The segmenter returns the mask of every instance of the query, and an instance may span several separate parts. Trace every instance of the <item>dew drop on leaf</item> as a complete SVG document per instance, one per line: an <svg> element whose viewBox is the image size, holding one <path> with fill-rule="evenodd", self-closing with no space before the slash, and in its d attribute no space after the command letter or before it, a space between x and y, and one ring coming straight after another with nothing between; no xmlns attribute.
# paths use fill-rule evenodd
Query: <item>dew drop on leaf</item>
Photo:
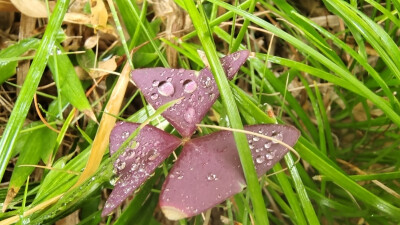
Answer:
<svg viewBox="0 0 400 225"><path fill-rule="evenodd" d="M194 121L195 117L195 109L193 107L189 107L191 108L188 108L184 115L184 118L186 122L191 123Z"/></svg>
<svg viewBox="0 0 400 225"><path fill-rule="evenodd" d="M151 96L151 99L154 100L158 99L158 94L157 93L153 93Z"/></svg>
<svg viewBox="0 0 400 225"><path fill-rule="evenodd" d="M152 86L157 87L159 85L159 81L158 80L154 80L152 83Z"/></svg>
<svg viewBox="0 0 400 225"><path fill-rule="evenodd" d="M197 86L196 82L190 79L189 79L187 80L186 80L183 82L184 90L186 93L190 93L194 92L197 88Z"/></svg>
<svg viewBox="0 0 400 225"><path fill-rule="evenodd" d="M213 181L218 179L216 175L217 174L211 173L209 175L208 173L207 180L209 181Z"/></svg>
<svg viewBox="0 0 400 225"><path fill-rule="evenodd" d="M266 142L264 145L264 146L265 149L269 149L271 147L272 143L270 142Z"/></svg>
<svg viewBox="0 0 400 225"><path fill-rule="evenodd" d="M262 155L258 156L256 159L256 163L258 163L259 164L264 162L265 161L265 157Z"/></svg>
<svg viewBox="0 0 400 225"><path fill-rule="evenodd" d="M271 137L279 141L282 141L283 139L283 134L280 132L273 132ZM273 140L272 142L274 143L278 143L277 141Z"/></svg>
<svg viewBox="0 0 400 225"><path fill-rule="evenodd" d="M158 88L158 93L164 96L171 96L173 95L175 91L174 87L171 82L165 81L163 81L159 83Z"/></svg>
<svg viewBox="0 0 400 225"><path fill-rule="evenodd" d="M275 154L272 152L271 153L267 153L266 156L266 158L270 160L274 158Z"/></svg>

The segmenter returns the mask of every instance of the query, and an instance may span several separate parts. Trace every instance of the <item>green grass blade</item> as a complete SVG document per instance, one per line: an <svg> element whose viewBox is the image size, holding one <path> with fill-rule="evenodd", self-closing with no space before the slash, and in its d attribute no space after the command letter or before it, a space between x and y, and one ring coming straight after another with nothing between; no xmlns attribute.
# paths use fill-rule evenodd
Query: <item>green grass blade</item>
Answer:
<svg viewBox="0 0 400 225"><path fill-rule="evenodd" d="M69 0L58 0L50 19L42 39L39 47L20 93L6 127L4 131L2 139L0 141L0 180L2 179L6 168L10 159L12 150L14 146L16 138L21 128L30 107L33 97L42 75L48 59L49 53L53 47L56 40L59 29L69 5Z"/></svg>
<svg viewBox="0 0 400 225"><path fill-rule="evenodd" d="M209 33L209 27L204 22L206 18L201 16L193 1L185 1L186 8L198 33L198 35L203 47L220 92L223 104L227 111L228 117L232 128L243 129L243 127L234 98L231 91L223 69L220 63L219 58L215 50L214 44L211 37L212 33ZM239 153L240 158L247 183L249 192L253 205L257 224L269 224L266 210L258 180L250 150L248 146L246 137L244 134L234 133L234 136Z"/></svg>
<svg viewBox="0 0 400 225"><path fill-rule="evenodd" d="M209 1L219 5L244 17L255 23L265 29L272 32L277 36L285 40L290 43L301 51L308 55L312 58L320 62L320 63L333 71L339 76L346 80L349 84L353 85L355 89L359 89L363 96L367 96L375 105L382 109L385 113L396 125L400 126L400 115L392 109L386 100L379 96L374 93L369 89L348 71L332 62L326 57L309 46L304 44L301 40L297 39L276 27L257 17L223 2L218 1L214 0L209 0Z"/></svg>
<svg viewBox="0 0 400 225"><path fill-rule="evenodd" d="M18 62L14 60L10 60L9 58L12 58L21 56L21 55L29 50L37 48L40 42L39 39L33 38L29 38L23 40L0 51L0 72L1 70L0 79L0 85L9 78L16 73L16 68L18 64Z"/></svg>

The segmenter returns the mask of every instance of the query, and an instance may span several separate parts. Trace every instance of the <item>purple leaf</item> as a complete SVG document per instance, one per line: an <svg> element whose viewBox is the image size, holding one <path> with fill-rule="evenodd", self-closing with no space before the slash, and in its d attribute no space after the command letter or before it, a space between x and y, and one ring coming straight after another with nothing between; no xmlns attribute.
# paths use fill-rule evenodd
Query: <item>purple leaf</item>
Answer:
<svg viewBox="0 0 400 225"><path fill-rule="evenodd" d="M166 217L172 220L176 220L196 215L224 201L231 196L243 190L246 186L245 180L232 132L222 131L215 133L191 140L186 143L179 157L174 166L171 170L163 186L160 196L159 204ZM258 176L263 175L277 163L289 151L284 146L252 135L247 135L247 137ZM293 127L282 125L255 125L246 127L245 129L254 132L270 136L282 141L291 146L295 144L299 136L299 131Z"/></svg>
<svg viewBox="0 0 400 225"><path fill-rule="evenodd" d="M125 150L118 158L114 164L115 173L120 176L113 190L106 203L102 213L102 217L110 213L138 188L171 153L180 145L181 141L180 139L157 128L149 125L144 126L138 134ZM134 123L120 122L113 129L110 136L110 154L114 154L118 150L121 145L140 124Z"/></svg>
<svg viewBox="0 0 400 225"><path fill-rule="evenodd" d="M195 132L197 123L200 123L203 118L219 96L219 91L213 76L208 68L198 71L179 69L152 68L146 69L138 69L132 71L132 78L136 84L141 90L147 101L156 109L167 102L183 97L185 97L181 102L162 113L163 117L171 123L183 137L189 137ZM221 59L222 65L228 78L232 79L250 54L247 50L236 52Z"/></svg>

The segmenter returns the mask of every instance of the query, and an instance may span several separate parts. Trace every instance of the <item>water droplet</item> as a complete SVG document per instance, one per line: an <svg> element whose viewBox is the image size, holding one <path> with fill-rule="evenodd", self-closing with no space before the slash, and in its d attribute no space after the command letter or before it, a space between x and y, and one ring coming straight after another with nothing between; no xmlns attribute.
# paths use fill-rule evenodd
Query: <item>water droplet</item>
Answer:
<svg viewBox="0 0 400 225"><path fill-rule="evenodd" d="M152 151L151 149L148 153L148 157L149 155L148 160L150 161L155 160L159 155L158 151L154 149Z"/></svg>
<svg viewBox="0 0 400 225"><path fill-rule="evenodd" d="M168 77L167 80L167 82L171 82L172 81L172 77Z"/></svg>
<svg viewBox="0 0 400 225"><path fill-rule="evenodd" d="M191 108L188 108L184 115L184 118L186 122L191 123L194 121L195 117L195 109L193 107L189 107Z"/></svg>
<svg viewBox="0 0 400 225"><path fill-rule="evenodd" d="M258 140L259 142L260 138L256 136L254 138L253 136L253 141L257 142Z"/></svg>
<svg viewBox="0 0 400 225"><path fill-rule="evenodd" d="M123 139L125 139L130 136L128 135L131 134L127 131L123 132L121 138Z"/></svg>
<svg viewBox="0 0 400 225"><path fill-rule="evenodd" d="M209 173L207 177L207 180L210 181L217 180L218 179L216 175L216 174L213 173Z"/></svg>
<svg viewBox="0 0 400 225"><path fill-rule="evenodd" d="M152 83L152 86L157 87L158 86L160 82L158 80L154 80Z"/></svg>
<svg viewBox="0 0 400 225"><path fill-rule="evenodd" d="M234 61L238 60L240 56L240 53L236 52L237 53L233 53L232 56Z"/></svg>
<svg viewBox="0 0 400 225"><path fill-rule="evenodd" d="M176 178L180 180L183 179L183 175L180 175Z"/></svg>
<svg viewBox="0 0 400 225"><path fill-rule="evenodd" d="M206 77L204 83L205 87L209 87L211 84L211 78L210 77Z"/></svg>
<svg viewBox="0 0 400 225"><path fill-rule="evenodd" d="M200 102L203 102L204 98L204 96L199 96L198 99Z"/></svg>
<svg viewBox="0 0 400 225"><path fill-rule="evenodd" d="M125 168L126 164L126 162L119 162L121 163L117 163L117 169L121 171L122 170Z"/></svg>
<svg viewBox="0 0 400 225"><path fill-rule="evenodd" d="M215 97L215 94L213 93L212 92L209 96L211 101L213 101Z"/></svg>
<svg viewBox="0 0 400 225"><path fill-rule="evenodd" d="M256 163L258 163L259 164L264 162L265 161L265 157L262 155L258 156L256 159Z"/></svg>
<svg viewBox="0 0 400 225"><path fill-rule="evenodd" d="M271 147L272 143L271 142L267 142L264 144L264 148L269 149Z"/></svg>
<svg viewBox="0 0 400 225"><path fill-rule="evenodd" d="M135 149L137 149L138 148L140 143L134 140L131 142L130 148Z"/></svg>
<svg viewBox="0 0 400 225"><path fill-rule="evenodd" d="M183 82L184 90L186 93L190 93L194 92L197 88L197 86L196 82L190 79L189 79L187 80L186 80Z"/></svg>
<svg viewBox="0 0 400 225"><path fill-rule="evenodd" d="M158 87L158 91L161 95L166 96L172 96L174 94L174 90L175 91L173 86L172 83L164 81L163 81L159 83Z"/></svg>
<svg viewBox="0 0 400 225"><path fill-rule="evenodd" d="M177 71L180 73L184 73L186 71L184 70L186 69L182 68Z"/></svg>
<svg viewBox="0 0 400 225"><path fill-rule="evenodd" d="M274 158L275 157L275 153L273 152L269 153L267 153L266 156L266 158L270 160Z"/></svg>
<svg viewBox="0 0 400 225"><path fill-rule="evenodd" d="M156 93L155 93L151 95L151 99L154 100L156 100L158 98L158 94Z"/></svg>
<svg viewBox="0 0 400 225"><path fill-rule="evenodd" d="M280 132L274 132L276 131L272 132L272 133L271 137L279 141L282 141L283 139L283 134ZM274 143L278 143L277 141L273 140L272 142Z"/></svg>
<svg viewBox="0 0 400 225"><path fill-rule="evenodd" d="M249 145L249 147L251 150L254 149L254 145Z"/></svg>

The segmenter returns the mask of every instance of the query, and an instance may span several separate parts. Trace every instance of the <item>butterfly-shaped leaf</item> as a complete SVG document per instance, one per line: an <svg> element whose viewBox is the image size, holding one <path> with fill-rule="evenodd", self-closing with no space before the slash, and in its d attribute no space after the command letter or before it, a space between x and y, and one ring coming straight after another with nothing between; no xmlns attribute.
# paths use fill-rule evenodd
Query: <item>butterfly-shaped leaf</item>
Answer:
<svg viewBox="0 0 400 225"><path fill-rule="evenodd" d="M107 200L102 213L103 216L107 215L120 204L137 189L172 152L174 150L180 145L181 141L180 139L157 128L146 124L137 135L115 162L114 165L115 173L120 176L111 194ZM125 140L137 129L140 124L134 123L121 122L116 125L112 131L110 137L110 154L114 154Z"/></svg>
<svg viewBox="0 0 400 225"><path fill-rule="evenodd" d="M156 109L166 103L179 98L184 97L180 103L168 109L162 114L177 130L183 137L189 137L195 132L196 124L200 122L205 115L219 96L219 91L211 71L207 67L200 71L180 69L154 68L138 69L132 71L132 78L136 84L141 90L147 101ZM245 50L233 53L220 59L228 79L232 79L246 60L250 52Z"/></svg>
<svg viewBox="0 0 400 225"><path fill-rule="evenodd" d="M245 180L232 132L222 131L198 138L193 139L187 142L169 174L163 186L160 197L159 204L166 217L172 220L176 220L196 215L224 201L231 196L243 190L246 186ZM276 142L263 139L257 136L247 135L247 137L258 176L264 174L276 164L288 151L288 149ZM285 143L291 146L295 144L299 136L299 131L293 127L282 125L255 125L244 128L250 131L272 137Z"/></svg>

